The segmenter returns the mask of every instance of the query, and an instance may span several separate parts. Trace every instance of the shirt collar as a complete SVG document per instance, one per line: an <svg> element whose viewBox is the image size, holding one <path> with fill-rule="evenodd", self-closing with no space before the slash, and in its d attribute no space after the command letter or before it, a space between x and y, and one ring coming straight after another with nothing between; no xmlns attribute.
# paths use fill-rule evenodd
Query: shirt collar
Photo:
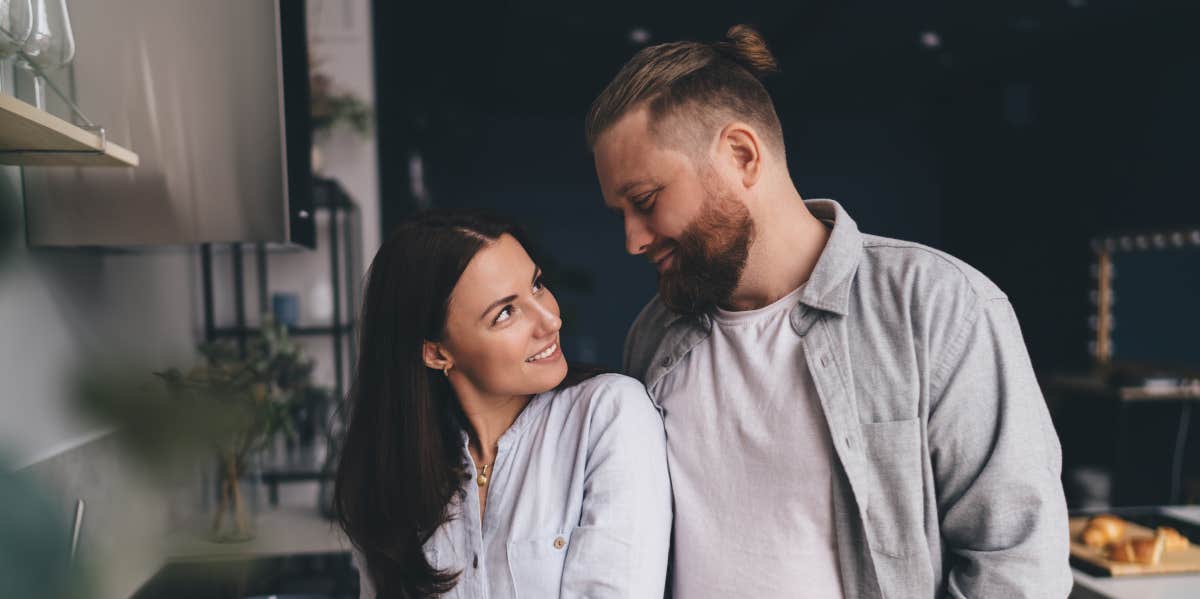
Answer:
<svg viewBox="0 0 1200 599"><path fill-rule="evenodd" d="M831 226L830 236L799 298L800 303L809 307L844 316L848 310L849 297L853 275L856 271L862 255L862 238L855 222L837 201L827 199L805 200L805 205L813 216ZM711 328L711 317L707 314L692 317L675 314L669 323L668 327L684 320L691 320L706 331Z"/></svg>
<svg viewBox="0 0 1200 599"><path fill-rule="evenodd" d="M863 250L862 237L855 222L837 201L825 199L805 200L807 207L814 217L832 225L829 238L801 295L800 302L811 307L843 316L847 313L853 277L859 265Z"/></svg>
<svg viewBox="0 0 1200 599"><path fill-rule="evenodd" d="M505 448L521 436L522 432L531 420L535 420L538 415L560 390L554 389L533 395L514 421L497 441L498 447ZM462 446L465 452L469 446L469 434L466 427L462 427L461 432Z"/></svg>

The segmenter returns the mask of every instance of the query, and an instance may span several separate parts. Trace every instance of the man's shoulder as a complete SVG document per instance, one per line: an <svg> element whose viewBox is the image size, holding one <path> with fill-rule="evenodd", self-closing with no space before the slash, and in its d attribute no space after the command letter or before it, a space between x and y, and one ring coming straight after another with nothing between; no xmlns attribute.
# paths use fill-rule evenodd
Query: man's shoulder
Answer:
<svg viewBox="0 0 1200 599"><path fill-rule="evenodd" d="M941 291L969 295L978 300L1006 299L1006 295L992 280L975 268L958 258L943 251L919 243L873 235L863 234L864 264L871 276L880 277L894 284L911 287L913 292L924 295Z"/></svg>
<svg viewBox="0 0 1200 599"><path fill-rule="evenodd" d="M626 374L640 380L644 380L646 367L670 325L677 319L678 315L668 309L657 293L646 304L635 319L628 332L624 349L624 367Z"/></svg>
<svg viewBox="0 0 1200 599"><path fill-rule="evenodd" d="M667 308L659 295L655 294L645 305L634 320L630 332L658 332L665 331L678 316Z"/></svg>

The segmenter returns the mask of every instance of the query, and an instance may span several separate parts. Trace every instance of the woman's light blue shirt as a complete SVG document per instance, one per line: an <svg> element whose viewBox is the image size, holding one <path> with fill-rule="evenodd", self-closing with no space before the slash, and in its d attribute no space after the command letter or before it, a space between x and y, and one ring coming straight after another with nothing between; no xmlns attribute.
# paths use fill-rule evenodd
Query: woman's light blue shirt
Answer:
<svg viewBox="0 0 1200 599"><path fill-rule="evenodd" d="M672 520L672 503L662 420L639 381L620 375L605 373L566 389L536 395L500 439L481 523L475 466L468 461L469 478L462 501L455 498L450 517L425 544L425 553L435 568L462 572L448 598L473 598L623 597L660 599L663 595ZM376 597L364 567L360 571L363 599Z"/></svg>

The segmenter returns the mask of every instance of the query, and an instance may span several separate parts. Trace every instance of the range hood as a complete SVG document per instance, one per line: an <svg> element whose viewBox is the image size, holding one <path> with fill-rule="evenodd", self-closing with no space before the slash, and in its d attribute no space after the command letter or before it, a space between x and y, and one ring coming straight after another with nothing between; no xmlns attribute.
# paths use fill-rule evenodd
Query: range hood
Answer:
<svg viewBox="0 0 1200 599"><path fill-rule="evenodd" d="M130 168L22 167L28 244L32 246L130 246L216 242L267 242L312 246L315 235L312 216L307 50L304 0L107 0L68 2L77 50L73 65L53 76L93 121L105 127L109 138L139 153L140 165ZM49 110L60 115L68 112L51 100Z"/></svg>

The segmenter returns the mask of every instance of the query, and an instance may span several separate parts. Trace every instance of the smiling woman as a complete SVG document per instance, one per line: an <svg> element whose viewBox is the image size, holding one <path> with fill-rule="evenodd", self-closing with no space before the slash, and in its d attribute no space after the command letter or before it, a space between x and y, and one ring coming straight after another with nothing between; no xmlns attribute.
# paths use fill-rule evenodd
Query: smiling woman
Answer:
<svg viewBox="0 0 1200 599"><path fill-rule="evenodd" d="M420 214L401 224L376 255L369 274L363 312L361 354L349 400L350 416L334 497L339 520L354 545L365 597L662 596L671 521L671 502L662 422L640 382L623 376L569 368L559 344L559 306L516 227L478 212L437 211Z"/></svg>

